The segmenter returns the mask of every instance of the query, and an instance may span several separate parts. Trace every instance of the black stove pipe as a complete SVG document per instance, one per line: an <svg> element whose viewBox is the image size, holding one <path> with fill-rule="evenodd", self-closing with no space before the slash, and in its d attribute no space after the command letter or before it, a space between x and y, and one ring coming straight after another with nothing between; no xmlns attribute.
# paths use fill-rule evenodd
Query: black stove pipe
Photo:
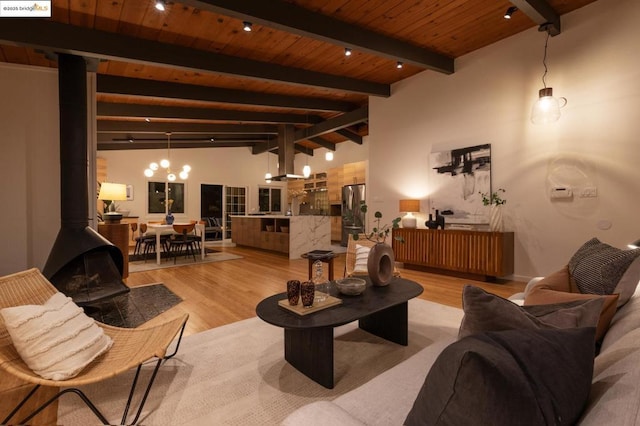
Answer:
<svg viewBox="0 0 640 426"><path fill-rule="evenodd" d="M87 121L87 92L86 63L83 57L65 54L58 54L58 61L59 79L58 77L59 93L60 133L60 158L61 172L60 176L61 194L61 227L77 229L88 226L88 216L87 137L88 128Z"/></svg>

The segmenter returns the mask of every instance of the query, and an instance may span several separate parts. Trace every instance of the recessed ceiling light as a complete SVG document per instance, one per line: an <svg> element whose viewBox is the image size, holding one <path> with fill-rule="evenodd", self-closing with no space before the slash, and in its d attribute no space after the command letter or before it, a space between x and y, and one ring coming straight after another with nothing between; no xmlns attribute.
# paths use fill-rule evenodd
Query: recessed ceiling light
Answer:
<svg viewBox="0 0 640 426"><path fill-rule="evenodd" d="M399 61L398 61L396 65L397 70L398 69L402 69L403 67L403 62Z"/></svg>
<svg viewBox="0 0 640 426"><path fill-rule="evenodd" d="M151 122L151 119L149 118L145 118L146 123L147 122Z"/></svg>
<svg viewBox="0 0 640 426"><path fill-rule="evenodd" d="M350 48L346 47L344 51L345 56L351 56L352 52L352 50Z"/></svg>
<svg viewBox="0 0 640 426"><path fill-rule="evenodd" d="M160 11L165 11L165 7L166 5L165 0L156 0L155 4L155 8Z"/></svg>
<svg viewBox="0 0 640 426"><path fill-rule="evenodd" d="M244 21L243 24L243 30L246 32L251 32L252 30L252 23L247 21Z"/></svg>

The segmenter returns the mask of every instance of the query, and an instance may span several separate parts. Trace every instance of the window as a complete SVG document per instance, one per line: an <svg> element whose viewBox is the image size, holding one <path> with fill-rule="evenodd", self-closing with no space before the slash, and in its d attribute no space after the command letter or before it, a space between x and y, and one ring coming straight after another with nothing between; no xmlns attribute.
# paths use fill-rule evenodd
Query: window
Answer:
<svg viewBox="0 0 640 426"><path fill-rule="evenodd" d="M259 207L259 211L265 213L282 213L281 202L281 189L279 188L260 187L258 190L258 196L259 198L258 203Z"/></svg>
<svg viewBox="0 0 640 426"><path fill-rule="evenodd" d="M225 207L226 211L225 226L225 238L231 238L232 229L231 228L232 221L230 215L246 215L246 188L242 187L225 187Z"/></svg>
<svg viewBox="0 0 640 426"><path fill-rule="evenodd" d="M165 213L165 182L148 182L148 213ZM173 213L185 213L185 183L168 183L169 197L169 210Z"/></svg>

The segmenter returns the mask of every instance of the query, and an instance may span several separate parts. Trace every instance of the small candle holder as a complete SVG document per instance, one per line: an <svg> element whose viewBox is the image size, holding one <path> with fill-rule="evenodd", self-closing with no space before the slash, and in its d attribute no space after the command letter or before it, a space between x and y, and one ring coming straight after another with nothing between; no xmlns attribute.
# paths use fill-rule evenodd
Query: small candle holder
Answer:
<svg viewBox="0 0 640 426"><path fill-rule="evenodd" d="M311 281L305 281L300 284L300 296L302 300L303 307L310 308L313 304L314 300L315 284Z"/></svg>
<svg viewBox="0 0 640 426"><path fill-rule="evenodd" d="M288 301L291 306L295 306L298 305L300 293L301 284L299 280L288 280L287 283L287 293Z"/></svg>

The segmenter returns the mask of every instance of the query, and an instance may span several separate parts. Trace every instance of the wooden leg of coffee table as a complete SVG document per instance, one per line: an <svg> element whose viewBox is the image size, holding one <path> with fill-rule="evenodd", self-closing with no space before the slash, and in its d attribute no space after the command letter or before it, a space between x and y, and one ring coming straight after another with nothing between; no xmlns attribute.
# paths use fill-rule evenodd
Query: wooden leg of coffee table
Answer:
<svg viewBox="0 0 640 426"><path fill-rule="evenodd" d="M334 373L333 368L334 362L333 345L333 327L325 327L301 330L299 329L284 329L285 345L285 359L293 366L308 377L325 387L331 389L334 387Z"/></svg>
<svg viewBox="0 0 640 426"><path fill-rule="evenodd" d="M365 317L359 320L359 327L364 330L385 339L405 346L408 345L408 303L405 302Z"/></svg>

